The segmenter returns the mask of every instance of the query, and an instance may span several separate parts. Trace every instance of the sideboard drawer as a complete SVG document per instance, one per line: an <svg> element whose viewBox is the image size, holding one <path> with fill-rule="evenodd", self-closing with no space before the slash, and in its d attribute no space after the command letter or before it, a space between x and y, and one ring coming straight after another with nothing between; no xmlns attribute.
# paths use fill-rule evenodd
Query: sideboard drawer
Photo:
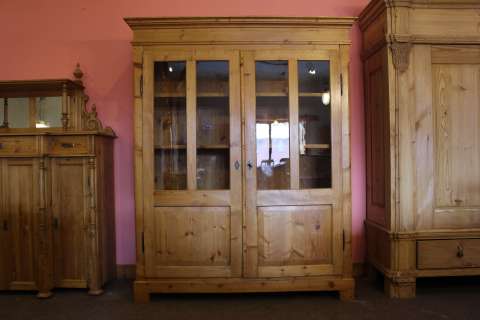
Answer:
<svg viewBox="0 0 480 320"><path fill-rule="evenodd" d="M0 138L0 155L9 155L13 156L20 155L27 155L34 154L38 152L36 140L36 136L18 136L12 137L14 136L8 137L4 136Z"/></svg>
<svg viewBox="0 0 480 320"><path fill-rule="evenodd" d="M425 240L417 241L417 269L447 269L471 267L480 267L480 239L451 239L449 240Z"/></svg>
<svg viewBox="0 0 480 320"><path fill-rule="evenodd" d="M52 155L68 155L85 154L89 154L93 153L93 146L88 136L49 136L48 153Z"/></svg>

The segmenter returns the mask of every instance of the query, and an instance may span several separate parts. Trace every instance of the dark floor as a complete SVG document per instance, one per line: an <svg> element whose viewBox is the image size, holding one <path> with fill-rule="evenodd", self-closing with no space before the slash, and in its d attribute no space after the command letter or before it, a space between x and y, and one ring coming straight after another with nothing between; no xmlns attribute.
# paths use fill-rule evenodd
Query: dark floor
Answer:
<svg viewBox="0 0 480 320"><path fill-rule="evenodd" d="M53 320L58 319L93 319L160 319L164 320L203 319L213 320L218 319L276 320L289 319L301 320L306 319L383 319L390 320L399 319L404 320L427 319L480 319L480 278L442 278L440 279L422 279L417 282L417 298L407 300L389 299L382 293L382 282L372 283L365 279L358 279L357 284L356 300L349 302L341 302L335 293L249 294L217 295L171 295L167 296L153 295L151 303L146 305L133 305L131 283L126 281L116 281L107 286L105 294L99 297L88 296L84 290L56 290L53 298L46 300L37 300L32 293L0 293L0 320L17 319Z"/></svg>

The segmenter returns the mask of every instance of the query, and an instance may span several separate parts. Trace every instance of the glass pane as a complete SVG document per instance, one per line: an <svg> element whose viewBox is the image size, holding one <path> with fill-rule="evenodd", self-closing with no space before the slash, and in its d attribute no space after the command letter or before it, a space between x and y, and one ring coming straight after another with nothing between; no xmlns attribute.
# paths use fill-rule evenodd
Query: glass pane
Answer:
<svg viewBox="0 0 480 320"><path fill-rule="evenodd" d="M36 128L55 127L62 127L61 119L62 115L62 97L58 96L53 97L39 97L35 99L36 104Z"/></svg>
<svg viewBox="0 0 480 320"><path fill-rule="evenodd" d="M186 84L186 62L156 62L154 72L154 133L155 155L155 188L158 190L181 190L187 188L186 139Z"/></svg>
<svg viewBox="0 0 480 320"><path fill-rule="evenodd" d="M8 98L8 123L10 128L29 128L29 116L30 112L29 103L29 98Z"/></svg>
<svg viewBox="0 0 480 320"><path fill-rule="evenodd" d="M331 175L332 171L331 160L331 118L330 95L330 76L329 61L298 61L298 68L299 90L299 131L300 175L300 188L330 188L332 179Z"/></svg>
<svg viewBox="0 0 480 320"><path fill-rule="evenodd" d="M288 189L290 186L289 153L289 111L288 88L288 61L258 61L256 64L256 156L257 178L257 189Z"/></svg>
<svg viewBox="0 0 480 320"><path fill-rule="evenodd" d="M196 63L197 91L197 133L196 137L197 149L197 189L229 189L229 98L228 94L229 82L229 66L227 61L200 61Z"/></svg>

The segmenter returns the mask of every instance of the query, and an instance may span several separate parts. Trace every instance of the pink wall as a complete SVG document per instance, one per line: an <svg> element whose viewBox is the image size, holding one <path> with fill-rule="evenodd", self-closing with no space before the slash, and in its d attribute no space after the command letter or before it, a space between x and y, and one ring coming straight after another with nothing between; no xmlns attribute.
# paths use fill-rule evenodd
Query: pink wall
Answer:
<svg viewBox="0 0 480 320"><path fill-rule="evenodd" d="M133 171L132 148L132 79L131 46L132 33L122 18L128 16L229 16L256 15L279 16L357 16L369 0L245 0L241 1L221 0L101 0L66 1L62 0L16 0L12 1L0 1L0 80L55 78L71 78L71 73L76 62L80 62L85 75L84 82L92 102L97 105L100 118L115 130L118 136L115 146L115 184L116 204L117 260L119 264L135 264ZM363 222L365 215L365 180L363 94L360 55L360 34L356 26L352 32L352 48L350 73L351 103L353 215L353 257L356 262L363 261L365 248Z"/></svg>

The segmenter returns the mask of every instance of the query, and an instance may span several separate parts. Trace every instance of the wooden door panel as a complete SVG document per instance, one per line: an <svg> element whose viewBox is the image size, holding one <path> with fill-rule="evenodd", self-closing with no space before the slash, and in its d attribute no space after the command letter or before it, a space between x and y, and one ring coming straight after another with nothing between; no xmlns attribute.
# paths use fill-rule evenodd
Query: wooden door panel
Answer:
<svg viewBox="0 0 480 320"><path fill-rule="evenodd" d="M87 203L86 205L88 170L84 159L52 159L52 210L54 221L54 238L55 280L57 286L83 286L86 280L86 231L85 233Z"/></svg>
<svg viewBox="0 0 480 320"><path fill-rule="evenodd" d="M388 186L389 180L388 169L388 156L389 150L388 146L389 138L388 115L388 84L387 80L388 76L386 68L388 64L385 57L387 57L386 49L382 49L368 59L365 64L366 100L366 132L369 139L366 143L367 183L367 211L368 219L382 225L386 225L386 214Z"/></svg>
<svg viewBox="0 0 480 320"><path fill-rule="evenodd" d="M330 206L283 206L279 207L258 207L258 226L259 266L279 266L302 265L329 264L333 264L332 253L332 211Z"/></svg>
<svg viewBox="0 0 480 320"><path fill-rule="evenodd" d="M230 263L230 211L228 207L164 207L155 209L156 221L156 229L160 231L156 234L157 261L157 265L174 266L228 266Z"/></svg>
<svg viewBox="0 0 480 320"><path fill-rule="evenodd" d="M33 159L8 159L4 161L3 171L4 207L5 220L8 229L6 245L7 249L6 256L9 262L6 263L8 281L10 289L36 289L35 283L37 276L36 255L38 251L36 238L37 230L37 224L36 215L38 211L39 204L38 199L38 177L39 169L38 162Z"/></svg>
<svg viewBox="0 0 480 320"><path fill-rule="evenodd" d="M479 49L477 49L477 64L471 57L472 49L466 49L465 58L467 63L462 63L462 55L461 51L456 50L456 61L451 60L447 63L450 50L434 49L432 56L432 73L435 146L434 151L434 212L432 224L433 228L449 228L480 227L480 193L479 189L480 173L480 66Z"/></svg>
<svg viewBox="0 0 480 320"><path fill-rule="evenodd" d="M457 206L480 206L480 193L478 189L480 178L480 65L434 65L432 72L433 74L436 135L436 151L435 155L436 167L436 205L440 207Z"/></svg>

